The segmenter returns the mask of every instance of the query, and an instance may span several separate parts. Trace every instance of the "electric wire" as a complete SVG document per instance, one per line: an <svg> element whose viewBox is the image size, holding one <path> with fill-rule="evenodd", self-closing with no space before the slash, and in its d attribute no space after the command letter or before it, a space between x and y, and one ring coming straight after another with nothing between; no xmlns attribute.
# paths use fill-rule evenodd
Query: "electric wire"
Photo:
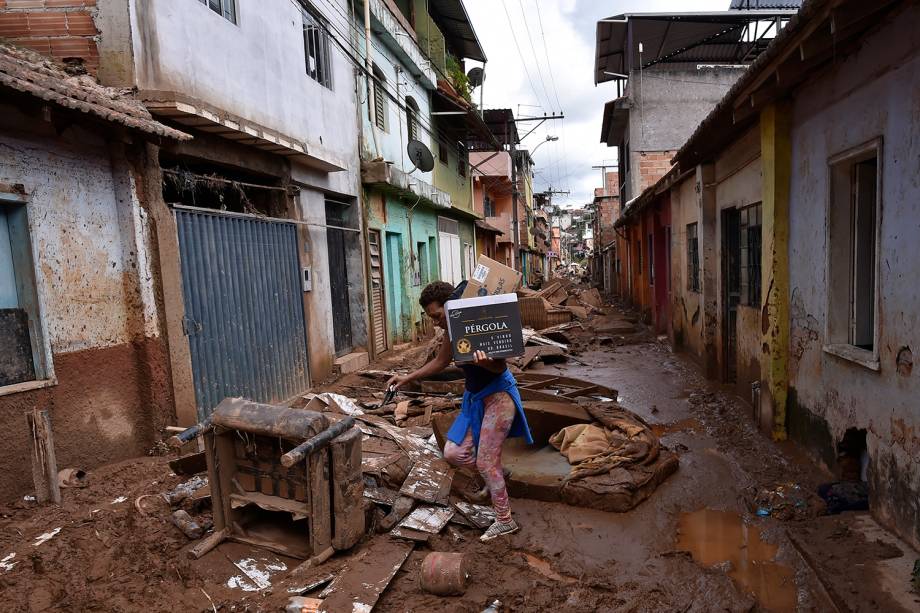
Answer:
<svg viewBox="0 0 920 613"><path fill-rule="evenodd" d="M534 43L533 38L526 15L526 11L524 7L523 0L517 0L521 9L523 20L527 34L527 38L531 48L534 58L538 57ZM535 67L538 74L544 95L552 110L552 98L549 94L543 74L543 71L538 61ZM556 109L559 108L557 103Z"/></svg>

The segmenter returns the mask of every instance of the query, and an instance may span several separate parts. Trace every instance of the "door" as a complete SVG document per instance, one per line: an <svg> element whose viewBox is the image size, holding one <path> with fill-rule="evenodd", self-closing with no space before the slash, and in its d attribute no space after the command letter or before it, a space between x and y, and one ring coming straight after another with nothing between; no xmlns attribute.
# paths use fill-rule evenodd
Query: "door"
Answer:
<svg viewBox="0 0 920 613"><path fill-rule="evenodd" d="M725 382L737 382L737 347L738 343L737 328L737 317L738 309L741 299L741 284L740 217L738 209L729 209L722 212L722 221L723 309L723 319L722 330L724 366L723 370Z"/></svg>
<svg viewBox="0 0 920 613"><path fill-rule="evenodd" d="M239 396L265 403L283 402L310 387L301 276L296 227L290 223L263 220L252 216L216 213L176 208L175 213L178 232L185 313L183 323L189 342L198 416L203 420L223 398Z"/></svg>
<svg viewBox="0 0 920 613"><path fill-rule="evenodd" d="M402 279L402 272L404 264L402 242L402 235L398 233L388 233L386 235L386 285L389 289L386 293L387 304L386 313L386 319L389 326L389 342L395 345L402 333L402 299L405 286Z"/></svg>
<svg viewBox="0 0 920 613"><path fill-rule="evenodd" d="M325 204L326 212L326 220L327 226L327 247L330 275L330 287L335 353L339 356L349 353L354 349L350 303L350 282L347 265L349 244L358 237L344 228L348 226L348 206L327 200Z"/></svg>
<svg viewBox="0 0 920 613"><path fill-rule="evenodd" d="M461 249L459 233L459 223L455 220L439 217L438 222L439 230L440 280L456 285L462 281Z"/></svg>
<svg viewBox="0 0 920 613"><path fill-rule="evenodd" d="M368 230L368 238L370 257L371 289L371 318L375 355L379 355L388 349L385 307L385 295L380 238L380 232L376 230Z"/></svg>
<svg viewBox="0 0 920 613"><path fill-rule="evenodd" d="M472 245L468 243L464 243L464 250L466 269L466 274L465 278L469 279L475 267L474 250Z"/></svg>

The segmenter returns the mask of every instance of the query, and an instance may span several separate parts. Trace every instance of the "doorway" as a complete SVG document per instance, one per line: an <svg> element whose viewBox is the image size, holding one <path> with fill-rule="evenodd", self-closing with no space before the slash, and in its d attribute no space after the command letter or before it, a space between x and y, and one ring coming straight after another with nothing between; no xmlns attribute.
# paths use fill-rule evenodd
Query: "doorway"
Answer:
<svg viewBox="0 0 920 613"><path fill-rule="evenodd" d="M733 383L737 381L737 349L738 345L737 322L738 308L741 301L741 281L740 215L738 209L733 208L722 211L722 267L723 281L722 285L723 319L722 331L723 347L723 375L725 383Z"/></svg>
<svg viewBox="0 0 920 613"><path fill-rule="evenodd" d="M327 247L330 275L330 292L334 337L334 345L336 356L342 356L352 351L354 347L353 337L350 288L351 282L348 269L349 248L358 238L357 234L346 229L351 227L350 205L326 199L325 208L327 231Z"/></svg>

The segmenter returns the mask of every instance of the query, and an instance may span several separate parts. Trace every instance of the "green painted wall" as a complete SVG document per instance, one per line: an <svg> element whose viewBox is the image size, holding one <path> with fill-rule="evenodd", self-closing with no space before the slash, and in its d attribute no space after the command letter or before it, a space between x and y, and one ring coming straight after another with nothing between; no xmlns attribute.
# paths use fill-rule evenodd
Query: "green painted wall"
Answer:
<svg viewBox="0 0 920 613"><path fill-rule="evenodd" d="M418 300L422 289L426 283L438 279L439 273L437 214L427 207L417 206L410 212L411 205L389 195L384 195L384 217L380 216L379 211L369 210L368 228L380 230L383 244L383 264L388 335L391 344L411 341L423 316Z"/></svg>

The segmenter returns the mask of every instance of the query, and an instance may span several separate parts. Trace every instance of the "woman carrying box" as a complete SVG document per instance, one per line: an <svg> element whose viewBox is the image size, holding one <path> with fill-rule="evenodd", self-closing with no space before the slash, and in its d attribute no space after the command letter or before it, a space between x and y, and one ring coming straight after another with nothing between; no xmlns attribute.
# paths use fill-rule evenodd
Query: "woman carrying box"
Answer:
<svg viewBox="0 0 920 613"><path fill-rule="evenodd" d="M465 375L465 390L461 410L448 432L444 453L445 459L457 466L475 466L484 479L490 493L496 519L480 539L485 541L516 532L519 528L512 517L501 460L501 447L507 437L524 437L530 445L533 440L526 420L516 382L504 359L490 359L483 351L475 351L473 364L459 364ZM440 348L434 359L410 374L393 376L387 385L396 389L413 380L425 379L442 371L450 364L452 354L444 305L449 300L458 298L464 289L464 283L455 290L451 284L439 281L430 284L423 289L419 301L426 314L445 332Z"/></svg>

